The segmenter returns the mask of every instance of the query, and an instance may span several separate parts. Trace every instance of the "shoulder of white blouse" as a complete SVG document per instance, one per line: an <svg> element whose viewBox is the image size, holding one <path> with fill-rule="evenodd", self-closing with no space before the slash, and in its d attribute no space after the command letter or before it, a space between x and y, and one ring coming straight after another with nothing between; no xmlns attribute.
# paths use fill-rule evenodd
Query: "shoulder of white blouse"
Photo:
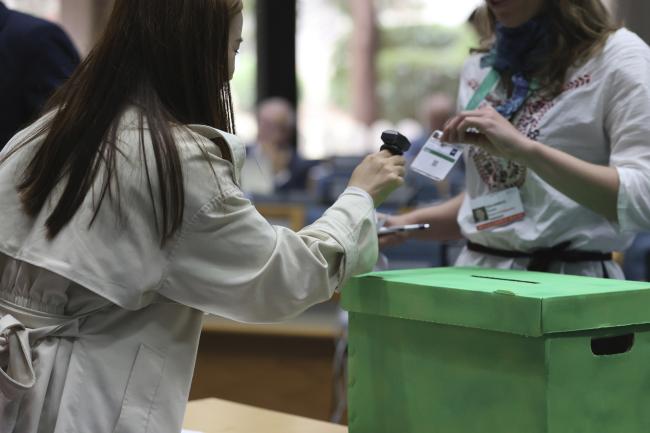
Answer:
<svg viewBox="0 0 650 433"><path fill-rule="evenodd" d="M479 73L482 69L480 64L481 58L485 53L472 53L464 62L461 71L461 76L475 75ZM486 68L485 71L490 70Z"/></svg>
<svg viewBox="0 0 650 433"><path fill-rule="evenodd" d="M601 55L607 59L608 64L615 67L618 64L612 62L620 59L631 58L635 58L639 60L650 60L650 47L636 34L625 28L621 28L611 35L607 41L604 49Z"/></svg>

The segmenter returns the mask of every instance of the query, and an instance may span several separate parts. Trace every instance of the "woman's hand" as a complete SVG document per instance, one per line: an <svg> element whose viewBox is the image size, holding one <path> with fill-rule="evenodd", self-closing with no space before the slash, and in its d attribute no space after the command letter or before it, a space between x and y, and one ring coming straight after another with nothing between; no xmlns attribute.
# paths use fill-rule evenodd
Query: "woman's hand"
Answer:
<svg viewBox="0 0 650 433"><path fill-rule="evenodd" d="M462 112L448 121L444 128L442 141L452 143L462 143L471 144L482 148L494 155L512 160L523 162L533 153L538 143L529 139L515 128L507 119L502 116L492 107L487 106L477 110Z"/></svg>
<svg viewBox="0 0 650 433"><path fill-rule="evenodd" d="M557 149L532 140L522 134L491 106L477 110L463 112L451 119L445 127L442 140L452 143L466 143L478 146L495 155L523 163L549 184L568 197L615 223L618 217L617 203L620 179L616 168L589 163Z"/></svg>
<svg viewBox="0 0 650 433"><path fill-rule="evenodd" d="M398 156L392 155L389 151L385 150L368 156L356 167L351 176L348 186L352 186L360 188L368 192L373 199L375 206L379 206L393 191L404 183L405 167L405 160L403 156Z"/></svg>
<svg viewBox="0 0 650 433"><path fill-rule="evenodd" d="M408 240L410 234L403 232L389 234L378 236L380 249L400 244ZM406 225L406 222L403 216L399 215L390 215L377 213L378 222L383 222L383 227L391 227L395 226Z"/></svg>

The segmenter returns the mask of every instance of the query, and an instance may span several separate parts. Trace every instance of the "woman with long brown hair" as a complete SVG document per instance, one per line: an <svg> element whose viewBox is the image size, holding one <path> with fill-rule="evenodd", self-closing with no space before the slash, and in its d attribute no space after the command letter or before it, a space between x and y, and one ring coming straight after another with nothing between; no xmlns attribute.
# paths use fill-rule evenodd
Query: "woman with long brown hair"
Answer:
<svg viewBox="0 0 650 433"><path fill-rule="evenodd" d="M107 30L98 44L69 81L53 99L50 112L11 140L0 157L0 432L5 433L179 433L183 419L204 311L242 321L266 322L284 319L330 297L350 275L370 270L376 261L377 245L374 207L403 182L404 160L385 151L367 157L353 173L348 188L320 220L298 232L269 225L242 194L239 185L245 147L235 138L229 86L242 33L241 0L117 0Z"/></svg>
<svg viewBox="0 0 650 433"><path fill-rule="evenodd" d="M635 231L648 230L650 222L650 48L629 30L616 28L601 0L487 0L484 12L488 37L466 62L461 77L458 105L461 111L446 124L442 140L451 143L464 143L466 166L466 192L444 204L389 218L388 225L428 221L434 228L425 235L438 240L466 238L469 242L455 264L535 270L623 279L622 269L612 261L612 251L621 251L630 245Z"/></svg>

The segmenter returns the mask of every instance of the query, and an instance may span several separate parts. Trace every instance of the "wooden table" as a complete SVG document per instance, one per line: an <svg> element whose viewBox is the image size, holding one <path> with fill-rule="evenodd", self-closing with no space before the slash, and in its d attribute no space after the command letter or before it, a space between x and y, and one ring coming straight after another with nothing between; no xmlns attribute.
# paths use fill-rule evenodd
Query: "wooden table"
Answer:
<svg viewBox="0 0 650 433"><path fill-rule="evenodd" d="M204 433L347 433L347 427L301 417L281 413L217 399L212 398L201 400L196 400L189 403L187 407L183 428Z"/></svg>

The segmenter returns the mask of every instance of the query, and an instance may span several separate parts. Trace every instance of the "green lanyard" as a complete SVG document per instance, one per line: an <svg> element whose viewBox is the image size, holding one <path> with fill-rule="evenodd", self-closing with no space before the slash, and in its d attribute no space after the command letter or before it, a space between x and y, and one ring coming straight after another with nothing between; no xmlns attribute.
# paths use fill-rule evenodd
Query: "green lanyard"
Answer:
<svg viewBox="0 0 650 433"><path fill-rule="evenodd" d="M491 69L487 76L484 79L470 100L466 107L466 111L471 111L477 109L487 96L493 89L500 79L500 74L495 69ZM530 84L529 92L527 97L530 97L540 86L538 80L533 79Z"/></svg>
<svg viewBox="0 0 650 433"><path fill-rule="evenodd" d="M470 100L466 107L466 110L469 111L475 110L493 89L500 79L500 75L495 69L491 69L487 76L486 76L481 84Z"/></svg>

